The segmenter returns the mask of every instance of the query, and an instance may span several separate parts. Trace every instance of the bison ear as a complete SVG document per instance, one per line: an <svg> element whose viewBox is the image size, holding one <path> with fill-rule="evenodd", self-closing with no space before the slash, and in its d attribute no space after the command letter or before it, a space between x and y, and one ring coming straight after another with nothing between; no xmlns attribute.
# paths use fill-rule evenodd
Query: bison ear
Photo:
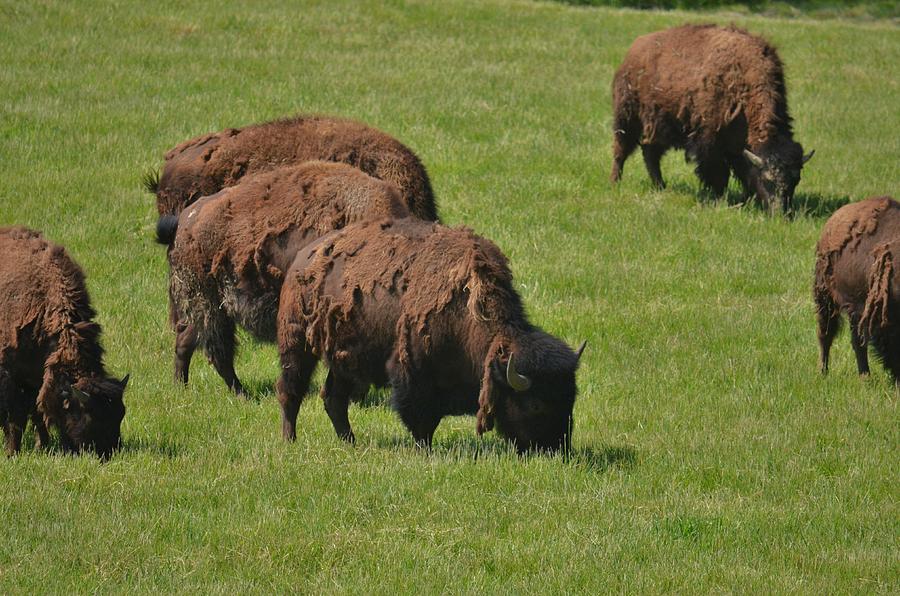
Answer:
<svg viewBox="0 0 900 596"><path fill-rule="evenodd" d="M743 153L744 157L753 165L761 168L764 164L764 160L749 150L744 148Z"/></svg>
<svg viewBox="0 0 900 596"><path fill-rule="evenodd" d="M815 150L811 150L807 155L803 156L802 160L802 164L806 164L813 156L815 154Z"/></svg>

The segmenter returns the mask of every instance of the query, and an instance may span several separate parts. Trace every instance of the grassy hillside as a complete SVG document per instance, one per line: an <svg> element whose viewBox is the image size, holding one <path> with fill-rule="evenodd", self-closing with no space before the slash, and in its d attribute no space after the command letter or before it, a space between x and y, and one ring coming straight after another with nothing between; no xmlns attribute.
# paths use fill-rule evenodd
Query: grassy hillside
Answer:
<svg viewBox="0 0 900 596"><path fill-rule="evenodd" d="M795 220L771 219L756 207L698 202L696 178L678 153L663 162L670 189L653 192L638 155L627 163L622 185L610 187L610 80L629 43L640 34L695 19L689 12L653 13L507 0L484 2L370 2L246 3L0 2L0 223L33 225L67 247L86 270L112 372L131 372L123 451L109 462L28 452L0 463L0 592L355 592L359 593L664 591L895 592L900 588L900 439L897 396L881 368L860 382L846 335L836 340L830 377L816 374L817 350L811 290L814 241L828 214L846 201L899 192L900 34L893 24L742 18L735 22L775 42L786 65L797 139L817 154L804 171ZM173 337L167 326L165 252L151 240L157 210L139 181L170 146L201 133L301 112L325 112L356 118L390 132L415 149L428 167L445 222L474 226L508 254L531 319L572 344L588 339L579 379L574 458L518 457L494 434L475 439L473 417L444 419L432 453L419 452L397 418L379 400L350 410L358 441L352 448L338 442L319 400L312 395L301 409L296 445L284 444L272 385L277 373L276 350L244 337L237 370L255 396L250 403L234 398L198 353L186 390L171 382Z"/></svg>

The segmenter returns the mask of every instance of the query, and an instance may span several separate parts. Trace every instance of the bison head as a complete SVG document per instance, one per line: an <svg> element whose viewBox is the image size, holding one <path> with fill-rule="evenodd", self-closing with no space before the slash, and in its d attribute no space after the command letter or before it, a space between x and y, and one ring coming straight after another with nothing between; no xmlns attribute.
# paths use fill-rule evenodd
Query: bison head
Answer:
<svg viewBox="0 0 900 596"><path fill-rule="evenodd" d="M782 213L787 213L791 208L795 189L800 180L802 167L813 156L814 150L804 156L802 146L792 140L767 145L757 153L745 149L743 153L748 165L748 181L753 192L774 212L781 208Z"/></svg>
<svg viewBox="0 0 900 596"><path fill-rule="evenodd" d="M80 451L86 448L93 450L104 459L120 446L120 426L125 414L125 407L123 401L123 393L128 381L127 376L120 381L109 378L89 378L83 379L72 385L63 397L63 423L60 428L62 447L69 451Z"/></svg>
<svg viewBox="0 0 900 596"><path fill-rule="evenodd" d="M511 347L508 357L498 356L492 360L489 373L490 381L490 421L489 426L495 426L499 434L510 440L519 452L538 450L554 452L561 449L567 451L570 446L572 427L572 412L576 395L575 374L583 346L576 353L561 341L540 331L534 331Z"/></svg>

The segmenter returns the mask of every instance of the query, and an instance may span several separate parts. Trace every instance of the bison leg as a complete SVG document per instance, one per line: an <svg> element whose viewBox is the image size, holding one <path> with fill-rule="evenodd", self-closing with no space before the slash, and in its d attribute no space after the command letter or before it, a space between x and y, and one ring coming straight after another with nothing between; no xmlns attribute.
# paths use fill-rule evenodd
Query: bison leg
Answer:
<svg viewBox="0 0 900 596"><path fill-rule="evenodd" d="M195 326L179 321L175 326L176 334L174 376L176 381L186 385L188 381L190 363L194 352L198 343L198 338Z"/></svg>
<svg viewBox="0 0 900 596"><path fill-rule="evenodd" d="M621 178L624 166L624 163L633 152L638 144L637 136L629 133L626 129L617 126L614 132L613 155L613 164L610 178L611 182L618 182Z"/></svg>
<svg viewBox="0 0 900 596"><path fill-rule="evenodd" d="M0 414L3 419L3 428L6 441L6 455L11 456L19 452L21 445L22 435L28 419L28 408L18 388L13 383L8 373L0 368Z"/></svg>
<svg viewBox="0 0 900 596"><path fill-rule="evenodd" d="M36 410L33 410L31 416L32 424L35 435L35 447L38 449L45 449L49 448L50 440L49 434L43 418L43 415Z"/></svg>
<svg viewBox="0 0 900 596"><path fill-rule="evenodd" d="M839 330L841 321L839 309L829 296L825 294L816 293L815 300L817 309L816 313L817 323L817 333L820 350L819 365L819 371L823 374L827 374L828 370L830 350L834 339Z"/></svg>
<svg viewBox="0 0 900 596"><path fill-rule="evenodd" d="M858 326L859 322L858 317L850 318L851 336L851 345L855 354L859 376L868 376L870 372L868 361L868 351L867 346L858 332Z"/></svg>
<svg viewBox="0 0 900 596"><path fill-rule="evenodd" d="M210 362L229 388L236 394L241 396L245 395L242 385L237 376L234 369L234 362L236 343L235 333L236 329L234 321L223 314L219 313L215 322L211 321L207 331L209 339L204 342L204 349Z"/></svg>
<svg viewBox="0 0 900 596"><path fill-rule="evenodd" d="M334 372L334 370L329 370L325 383L322 389L322 396L325 408L331 420L337 435L342 439L351 443L356 440L350 425L348 415L349 403L353 394L358 393L358 386L352 381Z"/></svg>
<svg viewBox="0 0 900 596"><path fill-rule="evenodd" d="M427 448L431 447L433 435L442 417L433 407L434 391L432 385L422 378L415 385L407 380L392 379L393 391L392 402L402 421L412 434L417 446Z"/></svg>
<svg viewBox="0 0 900 596"><path fill-rule="evenodd" d="M703 187L712 193L716 197L722 196L726 190L730 174L729 167L723 160L707 158L696 165L695 171Z"/></svg>
<svg viewBox="0 0 900 596"><path fill-rule="evenodd" d="M660 160L665 152L664 148L658 145L649 144L641 146L642 153L645 165L654 187L661 190L665 188L665 183L662 177L660 166Z"/></svg>
<svg viewBox="0 0 900 596"><path fill-rule="evenodd" d="M318 361L314 354L304 347L295 351L281 354L282 373L276 385L277 398L282 408L282 432L285 440L292 441L296 439L296 421L300 406L309 388L309 383Z"/></svg>

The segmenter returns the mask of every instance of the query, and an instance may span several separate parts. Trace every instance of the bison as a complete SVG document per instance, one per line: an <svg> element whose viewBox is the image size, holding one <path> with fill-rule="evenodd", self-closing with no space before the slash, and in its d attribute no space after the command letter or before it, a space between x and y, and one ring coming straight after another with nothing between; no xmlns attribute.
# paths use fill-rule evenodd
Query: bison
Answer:
<svg viewBox="0 0 900 596"><path fill-rule="evenodd" d="M296 439L296 416L319 358L330 366L322 392L325 408L339 437L351 442L355 439L348 418L348 403L360 386L391 384L392 404L418 445L430 446L435 429L443 416L477 413L477 434L495 428L520 451L569 449L576 394L576 371L582 348L578 352L528 322L504 255L494 244L465 228L450 228L412 218L394 220L360 222L327 236L299 251L282 288L278 317L278 341L282 372L276 387L283 414L282 431L287 441Z"/></svg>
<svg viewBox="0 0 900 596"><path fill-rule="evenodd" d="M0 338L0 421L3 425L7 454L12 455L20 451L22 435L28 420L32 420L38 448L46 448L49 443L48 427L58 428L62 448L67 451L95 450L101 457L108 457L120 444L120 426L125 414L123 395L128 379L117 380L108 376L103 365L103 350L99 342L101 330L90 303L83 272L62 247L48 242L39 232L22 227L0 227Z"/></svg>
<svg viewBox="0 0 900 596"><path fill-rule="evenodd" d="M243 395L243 387L233 369L236 322L260 340L274 342L279 294L284 275L298 249L327 232L340 228L350 222L370 217L405 217L408 211L397 188L392 184L369 176L357 168L341 163L313 161L244 177L239 183L195 202L178 216L162 216L157 225L158 241L168 245L170 317L176 332L175 378L186 384L191 357L196 347L200 345L219 374L233 391Z"/></svg>
<svg viewBox="0 0 900 596"><path fill-rule="evenodd" d="M409 210L418 217L429 220L437 220L434 196L426 169L413 151L383 132L354 121L324 116L305 115L292 118L204 135L181 143L166 154L163 172L158 178L151 174L145 180L145 187L157 197L159 215L177 215L189 204L203 196L211 195L226 187L232 186L246 175L313 160L343 162L357 167L374 177L394 183L400 190Z"/></svg>
<svg viewBox="0 0 900 596"><path fill-rule="evenodd" d="M828 369L830 347L841 323L841 311L846 312L850 325L850 337L860 375L869 374L867 344L871 344L896 383L900 386L900 203L884 195L847 205L836 211L826 223L816 249L814 296L817 311L818 337L820 348L820 369L824 374Z"/></svg>
<svg viewBox="0 0 900 596"><path fill-rule="evenodd" d="M639 144L648 173L656 188L665 188L660 169L660 158L670 148L685 149L687 159L696 162L696 172L703 186L719 197L725 192L731 170L743 186L745 199L754 194L772 210L788 211L804 165L815 152L804 155L801 145L793 140L782 64L774 48L763 39L738 28L709 25L686 25L638 37L631 47L613 80L613 162L611 180L615 183L621 178L624 162Z"/></svg>

